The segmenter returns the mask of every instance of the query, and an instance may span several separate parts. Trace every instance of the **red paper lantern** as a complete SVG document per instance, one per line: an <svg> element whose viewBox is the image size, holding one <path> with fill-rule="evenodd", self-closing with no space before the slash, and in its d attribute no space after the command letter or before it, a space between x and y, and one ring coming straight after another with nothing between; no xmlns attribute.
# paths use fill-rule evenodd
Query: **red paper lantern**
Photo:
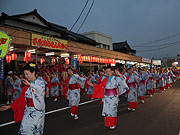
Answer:
<svg viewBox="0 0 180 135"><path fill-rule="evenodd" d="M100 63L100 58L97 57L97 62Z"/></svg>
<svg viewBox="0 0 180 135"><path fill-rule="evenodd" d="M69 59L67 58L64 60L66 61L66 65L69 65Z"/></svg>
<svg viewBox="0 0 180 135"><path fill-rule="evenodd" d="M90 62L91 60L90 56L87 56L87 61Z"/></svg>
<svg viewBox="0 0 180 135"><path fill-rule="evenodd" d="M82 56L82 61L85 61L85 56Z"/></svg>
<svg viewBox="0 0 180 135"><path fill-rule="evenodd" d="M13 53L12 55L11 53L11 60L16 60L17 58L17 54Z"/></svg>
<svg viewBox="0 0 180 135"><path fill-rule="evenodd" d="M11 61L11 55L7 55L6 58L7 63L10 63Z"/></svg>
<svg viewBox="0 0 180 135"><path fill-rule="evenodd" d="M53 64L55 63L55 59L53 58L51 61L52 65Z"/></svg>
<svg viewBox="0 0 180 135"><path fill-rule="evenodd" d="M86 60L88 63L88 56L86 56Z"/></svg>
<svg viewBox="0 0 180 135"><path fill-rule="evenodd" d="M25 54L24 60L27 64L31 59L31 53L28 51L26 51Z"/></svg>
<svg viewBox="0 0 180 135"><path fill-rule="evenodd" d="M116 60L114 58L113 60L113 64L116 64Z"/></svg>
<svg viewBox="0 0 180 135"><path fill-rule="evenodd" d="M41 65L42 64L45 62L44 58L41 58L40 61Z"/></svg>
<svg viewBox="0 0 180 135"><path fill-rule="evenodd" d="M80 61L81 57L81 55L77 55L77 61Z"/></svg>
<svg viewBox="0 0 180 135"><path fill-rule="evenodd" d="M95 57L93 57L93 62L95 62Z"/></svg>

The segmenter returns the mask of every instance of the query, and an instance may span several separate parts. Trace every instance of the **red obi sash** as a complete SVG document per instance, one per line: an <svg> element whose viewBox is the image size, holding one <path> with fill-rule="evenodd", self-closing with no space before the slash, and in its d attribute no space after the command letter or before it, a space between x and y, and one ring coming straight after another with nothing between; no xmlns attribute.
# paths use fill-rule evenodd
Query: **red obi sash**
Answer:
<svg viewBox="0 0 180 135"><path fill-rule="evenodd" d="M144 80L140 80L140 84L145 84L147 82Z"/></svg>
<svg viewBox="0 0 180 135"><path fill-rule="evenodd" d="M148 80L154 80L154 78L153 77L149 77Z"/></svg>
<svg viewBox="0 0 180 135"><path fill-rule="evenodd" d="M115 88L113 89L105 89L105 91L104 95L109 96L113 96L117 95L117 89Z"/></svg>
<svg viewBox="0 0 180 135"><path fill-rule="evenodd" d="M34 107L33 101L32 98L26 98L26 103L28 107Z"/></svg>
<svg viewBox="0 0 180 135"><path fill-rule="evenodd" d="M51 83L51 86L58 86L58 83Z"/></svg>
<svg viewBox="0 0 180 135"><path fill-rule="evenodd" d="M136 83L134 82L130 83L127 84L129 88L131 88L136 87Z"/></svg>
<svg viewBox="0 0 180 135"><path fill-rule="evenodd" d="M72 90L79 89L80 88L78 83L74 83L76 84L69 84L69 89Z"/></svg>

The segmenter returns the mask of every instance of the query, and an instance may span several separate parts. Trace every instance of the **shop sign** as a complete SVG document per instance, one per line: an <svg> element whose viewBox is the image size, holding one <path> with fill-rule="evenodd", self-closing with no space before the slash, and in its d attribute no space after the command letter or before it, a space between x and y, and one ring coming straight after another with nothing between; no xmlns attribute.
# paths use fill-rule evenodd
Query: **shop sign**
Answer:
<svg viewBox="0 0 180 135"><path fill-rule="evenodd" d="M63 50L67 50L68 45L68 41L67 40L63 40L58 38L55 38L47 36L37 34L31 33L31 46L37 46L45 48L54 49Z"/></svg>
<svg viewBox="0 0 180 135"><path fill-rule="evenodd" d="M77 58L72 58L72 66L76 71L77 69Z"/></svg>
<svg viewBox="0 0 180 135"><path fill-rule="evenodd" d="M142 57L142 62L147 63L151 64L149 63L151 63L151 59L145 58Z"/></svg>
<svg viewBox="0 0 180 135"><path fill-rule="evenodd" d="M5 32L1 31L0 32L0 60L4 58L7 54L10 46L11 40L11 39Z"/></svg>

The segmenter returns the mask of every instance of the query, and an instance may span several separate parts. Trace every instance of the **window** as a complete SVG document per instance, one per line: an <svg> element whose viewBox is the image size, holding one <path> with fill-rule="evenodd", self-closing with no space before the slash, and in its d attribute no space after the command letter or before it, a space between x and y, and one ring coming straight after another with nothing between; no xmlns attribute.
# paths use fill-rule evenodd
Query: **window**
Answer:
<svg viewBox="0 0 180 135"><path fill-rule="evenodd" d="M110 50L110 46L108 46L108 50Z"/></svg>

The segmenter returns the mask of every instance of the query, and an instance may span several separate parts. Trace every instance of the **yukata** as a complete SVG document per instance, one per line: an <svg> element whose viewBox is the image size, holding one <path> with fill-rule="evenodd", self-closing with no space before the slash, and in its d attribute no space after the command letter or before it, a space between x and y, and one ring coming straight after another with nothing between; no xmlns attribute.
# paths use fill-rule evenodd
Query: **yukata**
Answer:
<svg viewBox="0 0 180 135"><path fill-rule="evenodd" d="M69 101L69 105L71 108L70 112L73 114L77 115L78 113L78 108L80 100L80 86L78 82L86 81L86 78L82 77L81 77L77 74L75 74L67 78L67 83L68 81L67 87L63 87L66 88L68 87L67 93L66 96L67 94L67 98Z"/></svg>
<svg viewBox="0 0 180 135"><path fill-rule="evenodd" d="M30 86L25 86L22 91L20 96L10 105L12 109L14 112L14 118L15 122L21 121L21 124L18 133L20 135L20 134L25 135L43 135L44 124L45 116L45 107L44 96L45 86L43 81L39 79L37 79L31 83L30 82Z"/></svg>
<svg viewBox="0 0 180 135"><path fill-rule="evenodd" d="M171 71L169 71L169 73L171 77L171 87L173 82L174 82L174 78L176 78L175 74Z"/></svg>
<svg viewBox="0 0 180 135"><path fill-rule="evenodd" d="M141 74L139 74L139 79L140 81L138 85L138 95L140 98L140 100L144 100L145 99L144 95L146 94L146 84L147 76L144 72Z"/></svg>
<svg viewBox="0 0 180 135"><path fill-rule="evenodd" d="M22 89L20 86L21 86L21 82L22 83L20 78L17 78L14 82L13 84L11 81L11 85L12 84L14 89L13 98L14 101L20 96Z"/></svg>
<svg viewBox="0 0 180 135"><path fill-rule="evenodd" d="M129 88L128 99L127 99L129 106L130 109L134 109L137 108L137 85L140 81L139 77L137 75L133 74L130 76L128 73L126 77L127 79L127 84Z"/></svg>
<svg viewBox="0 0 180 135"><path fill-rule="evenodd" d="M154 82L154 73L149 73L148 75L147 84L147 88L148 94L152 95L153 94Z"/></svg>
<svg viewBox="0 0 180 135"><path fill-rule="evenodd" d="M93 77L98 81L94 82L97 84L100 77L100 75L98 74L94 74Z"/></svg>
<svg viewBox="0 0 180 135"><path fill-rule="evenodd" d="M165 89L165 84L164 80L163 73L160 73L159 76L159 81L158 86L159 84L159 90L164 91Z"/></svg>
<svg viewBox="0 0 180 135"><path fill-rule="evenodd" d="M87 89L87 96L88 98L92 98L93 91L93 87L88 85L87 82L88 81L94 84L97 84L97 82L93 76L91 78L89 77L86 82L85 89Z"/></svg>
<svg viewBox="0 0 180 135"><path fill-rule="evenodd" d="M167 73L167 82L166 87L169 88L170 88L170 87L172 84L172 75L170 71L168 72Z"/></svg>
<svg viewBox="0 0 180 135"><path fill-rule="evenodd" d="M85 78L85 81L79 81L80 89L80 91L83 95L84 94L86 93L85 88L85 84L87 79L88 78L84 76L81 78Z"/></svg>
<svg viewBox="0 0 180 135"><path fill-rule="evenodd" d="M7 94L8 95L12 95L13 84L12 86L11 82L13 82L12 77L8 76L5 80L5 86Z"/></svg>
<svg viewBox="0 0 180 135"><path fill-rule="evenodd" d="M158 73L155 71L153 74L153 94L156 93L156 84L158 83L156 83L158 79Z"/></svg>
<svg viewBox="0 0 180 135"><path fill-rule="evenodd" d="M166 88L167 82L167 76L166 72L161 73L163 74L164 82Z"/></svg>
<svg viewBox="0 0 180 135"><path fill-rule="evenodd" d="M57 98L58 95L59 97L59 79L57 77L53 77L55 78L52 78L51 83L51 96Z"/></svg>
<svg viewBox="0 0 180 135"><path fill-rule="evenodd" d="M96 85L93 86L93 98L103 98L103 105L102 116L104 116L105 120L105 126L110 127L115 126L116 124L117 119L118 101L119 101L118 96L123 94L124 93L128 90L128 87L126 83L124 78L116 77L113 74L110 78L108 77L103 80L100 84Z"/></svg>

